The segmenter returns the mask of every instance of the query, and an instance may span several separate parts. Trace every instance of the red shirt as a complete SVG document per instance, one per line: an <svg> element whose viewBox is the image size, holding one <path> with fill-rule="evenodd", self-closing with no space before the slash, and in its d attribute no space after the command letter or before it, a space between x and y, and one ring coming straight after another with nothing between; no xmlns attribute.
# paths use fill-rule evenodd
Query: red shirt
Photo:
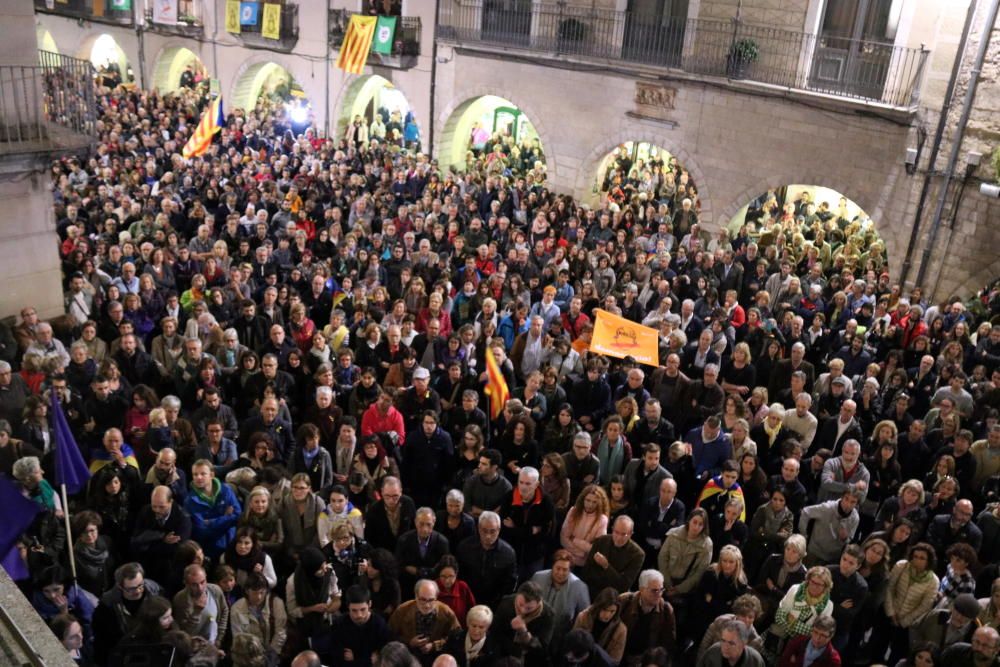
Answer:
<svg viewBox="0 0 1000 667"><path fill-rule="evenodd" d="M376 404L372 404L363 412L361 423L361 433L363 437L384 432L395 431L399 437L399 447L405 443L405 423L402 414L394 407L390 406L389 410L384 416L379 410Z"/></svg>

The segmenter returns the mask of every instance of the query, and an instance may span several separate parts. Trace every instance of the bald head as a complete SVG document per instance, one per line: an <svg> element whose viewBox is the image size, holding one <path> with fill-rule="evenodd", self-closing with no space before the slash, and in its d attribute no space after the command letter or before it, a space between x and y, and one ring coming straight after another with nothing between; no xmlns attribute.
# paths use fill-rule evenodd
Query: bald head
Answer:
<svg viewBox="0 0 1000 667"><path fill-rule="evenodd" d="M432 667L458 667L457 663L454 657L448 654L443 654L436 658L432 664Z"/></svg>

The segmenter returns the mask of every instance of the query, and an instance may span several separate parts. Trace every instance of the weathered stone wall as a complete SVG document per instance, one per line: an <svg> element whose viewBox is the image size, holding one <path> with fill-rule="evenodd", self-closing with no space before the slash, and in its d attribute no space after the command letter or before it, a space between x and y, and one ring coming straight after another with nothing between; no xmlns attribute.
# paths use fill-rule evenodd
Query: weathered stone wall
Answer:
<svg viewBox="0 0 1000 667"><path fill-rule="evenodd" d="M735 17L739 4L740 18L745 22L775 28L793 30L803 30L806 14L809 7L809 0L741 0L701 0L697 18L726 20Z"/></svg>

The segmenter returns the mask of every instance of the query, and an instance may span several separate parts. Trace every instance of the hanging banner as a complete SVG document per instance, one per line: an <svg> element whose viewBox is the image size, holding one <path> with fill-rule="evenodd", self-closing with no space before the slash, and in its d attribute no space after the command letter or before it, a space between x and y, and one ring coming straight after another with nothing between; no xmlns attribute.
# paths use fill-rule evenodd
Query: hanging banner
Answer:
<svg viewBox="0 0 1000 667"><path fill-rule="evenodd" d="M259 5L255 2L240 2L240 24L244 26L254 26L258 24Z"/></svg>
<svg viewBox="0 0 1000 667"><path fill-rule="evenodd" d="M225 30L230 33L237 34L241 33L240 20L240 4L239 0L227 0L225 8Z"/></svg>
<svg viewBox="0 0 1000 667"><path fill-rule="evenodd" d="M131 9L131 0L110 0L110 5L112 9L122 11L126 11Z"/></svg>
<svg viewBox="0 0 1000 667"><path fill-rule="evenodd" d="M373 41L372 47L372 51L376 53L387 55L391 55L394 40L397 18L390 16L379 16Z"/></svg>
<svg viewBox="0 0 1000 667"><path fill-rule="evenodd" d="M281 6L277 4L265 4L263 12L262 32L261 33L263 37L276 40L280 39Z"/></svg>
<svg viewBox="0 0 1000 667"><path fill-rule="evenodd" d="M160 24L176 24L178 17L177 0L153 0L153 22Z"/></svg>
<svg viewBox="0 0 1000 667"><path fill-rule="evenodd" d="M105 0L92 0L92 10L93 16L98 17L104 16L105 12Z"/></svg>
<svg viewBox="0 0 1000 667"><path fill-rule="evenodd" d="M646 327L601 309L595 309L596 317L590 351L618 358L632 356L639 364L658 365L658 347L659 337L656 329Z"/></svg>

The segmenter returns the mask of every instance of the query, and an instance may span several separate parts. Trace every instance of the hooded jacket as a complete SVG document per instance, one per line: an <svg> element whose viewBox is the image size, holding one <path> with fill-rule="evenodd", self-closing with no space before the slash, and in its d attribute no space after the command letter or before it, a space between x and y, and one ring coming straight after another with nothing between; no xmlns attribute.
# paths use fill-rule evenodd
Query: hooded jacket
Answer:
<svg viewBox="0 0 1000 667"><path fill-rule="evenodd" d="M200 544L208 556L217 559L235 536L235 528L242 511L239 501L233 491L228 485L222 484L218 478L213 478L211 494L206 494L193 486L185 501L184 508L192 519L192 538ZM226 514L231 506L233 511Z"/></svg>

